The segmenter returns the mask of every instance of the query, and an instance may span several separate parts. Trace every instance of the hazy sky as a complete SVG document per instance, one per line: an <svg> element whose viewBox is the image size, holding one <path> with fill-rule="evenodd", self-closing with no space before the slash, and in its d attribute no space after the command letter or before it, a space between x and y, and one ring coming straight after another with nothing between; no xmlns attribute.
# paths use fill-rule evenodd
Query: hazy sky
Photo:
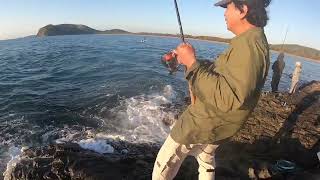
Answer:
<svg viewBox="0 0 320 180"><path fill-rule="evenodd" d="M0 0L0 39L13 38L36 34L39 28L48 24L59 24L63 23L82 24L101 30L116 28L120 28L132 32L149 32L172 33L178 33L179 31L175 14L173 0ZM265 30L270 43L281 43L284 37L287 26L289 27L288 37L286 43L291 43L298 44L320 49L320 9L320 0L273 0L269 8L270 21ZM227 31L223 16L224 8L213 7L213 3L217 0L178 0L182 21L184 28L185 34L217 36L222 37L234 37L231 33Z"/></svg>

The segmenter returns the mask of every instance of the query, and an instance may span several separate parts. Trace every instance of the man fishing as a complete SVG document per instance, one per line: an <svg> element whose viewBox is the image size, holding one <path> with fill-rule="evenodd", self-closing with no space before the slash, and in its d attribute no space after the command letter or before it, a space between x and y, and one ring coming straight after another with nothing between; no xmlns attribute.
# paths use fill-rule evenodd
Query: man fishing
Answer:
<svg viewBox="0 0 320 180"><path fill-rule="evenodd" d="M288 27L286 31L286 32L281 48L280 52L277 58L277 59L272 66L273 74L271 83L272 91L272 92L276 92L278 91L278 87L283 71L285 66L284 57L284 45L287 35L288 31Z"/></svg>
<svg viewBox="0 0 320 180"><path fill-rule="evenodd" d="M220 143L226 140L235 134L240 128L253 110L257 103L267 75L270 62L269 57L269 46L263 30L267 23L268 19L266 9L271 0L221 0L214 5L225 8L224 15L228 30L235 34L235 37L231 40L229 48L215 60L214 64L210 65L206 65L199 63L196 59L196 54L194 49L191 44L185 43L180 44L174 51L175 56L180 63L186 66L186 78L190 85L193 101L178 119L173 127L171 132L162 146L155 161L152 177L153 180L164 179L172 180L175 177L184 159L189 155L194 156L199 164L199 179L214 179L215 173L215 151Z"/></svg>
<svg viewBox="0 0 320 180"><path fill-rule="evenodd" d="M277 92L278 90L278 86L283 72L285 65L284 58L284 54L285 53L281 52L280 53L277 58L277 59L272 66L273 73L271 85L272 89L272 92Z"/></svg>

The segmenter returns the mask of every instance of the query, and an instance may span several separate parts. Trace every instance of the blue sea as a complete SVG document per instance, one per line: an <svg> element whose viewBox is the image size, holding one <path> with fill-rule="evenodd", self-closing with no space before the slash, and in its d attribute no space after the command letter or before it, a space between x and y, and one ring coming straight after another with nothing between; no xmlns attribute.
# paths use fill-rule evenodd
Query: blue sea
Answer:
<svg viewBox="0 0 320 180"><path fill-rule="evenodd" d="M187 84L181 71L169 76L167 69L160 64L161 56L178 45L181 41L176 38L148 36L124 35L76 35L78 36L32 37L0 41L0 171L4 170L8 161L18 155L22 147L38 146L49 143L58 143L66 141L78 142L92 138L96 139L111 138L124 140L138 143L142 142L161 143L171 128L163 124L162 119L173 119L177 111L172 104L182 103L184 98L187 94ZM295 62L300 61L303 66L301 81L320 80L320 63L309 61L305 59L286 55L285 59L286 65L279 87L283 91L288 91L290 84L290 75L293 71ZM198 58L212 60L227 48L227 44L196 40L188 40L196 49ZM272 71L270 70L264 90L270 90L270 82ZM272 62L277 58L277 53L272 51Z"/></svg>

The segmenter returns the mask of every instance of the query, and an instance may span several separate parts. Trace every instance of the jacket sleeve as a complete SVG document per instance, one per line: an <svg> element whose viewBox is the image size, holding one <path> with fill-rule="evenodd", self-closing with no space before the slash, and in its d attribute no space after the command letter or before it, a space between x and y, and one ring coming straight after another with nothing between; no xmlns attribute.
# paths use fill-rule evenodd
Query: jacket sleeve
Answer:
<svg viewBox="0 0 320 180"><path fill-rule="evenodd" d="M213 68L206 66L201 65L199 62L194 63L190 69L186 73L186 77L191 85L193 93L198 99L207 104L221 111L226 112L236 109L239 109L244 103L246 98L250 96L251 90L255 88L257 80L256 75L256 71L253 66L255 66L251 59L257 59L254 54L249 47L240 48L231 48L228 53L218 58L227 58L225 59L219 59L217 60L223 63L219 63L219 67Z"/></svg>

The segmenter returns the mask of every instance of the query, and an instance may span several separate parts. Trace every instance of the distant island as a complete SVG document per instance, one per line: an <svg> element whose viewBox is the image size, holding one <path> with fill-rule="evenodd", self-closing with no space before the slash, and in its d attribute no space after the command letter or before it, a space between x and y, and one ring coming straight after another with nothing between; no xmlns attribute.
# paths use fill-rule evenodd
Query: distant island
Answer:
<svg viewBox="0 0 320 180"><path fill-rule="evenodd" d="M94 29L84 25L67 24L53 25L52 26L51 24L44 27L40 28L36 36L40 37L47 36L69 35L73 35L90 34L126 34L131 33L120 29L116 29L101 31Z"/></svg>
<svg viewBox="0 0 320 180"><path fill-rule="evenodd" d="M68 35L94 34L127 34L144 35L157 36L176 37L180 36L175 34L157 33L150 33L146 32L134 33L119 29L114 29L102 31L94 29L84 25L69 24L65 24L53 25L50 24L39 29L39 30L36 36L39 37L49 36ZM270 45L270 49L276 51L281 51L283 48L283 52L294 55L315 60L320 62L320 52L319 50L303 46L293 44L289 44L279 45L273 44L275 45ZM186 38L188 38L218 42L229 43L231 39L217 37L207 36L199 36L185 35Z"/></svg>

